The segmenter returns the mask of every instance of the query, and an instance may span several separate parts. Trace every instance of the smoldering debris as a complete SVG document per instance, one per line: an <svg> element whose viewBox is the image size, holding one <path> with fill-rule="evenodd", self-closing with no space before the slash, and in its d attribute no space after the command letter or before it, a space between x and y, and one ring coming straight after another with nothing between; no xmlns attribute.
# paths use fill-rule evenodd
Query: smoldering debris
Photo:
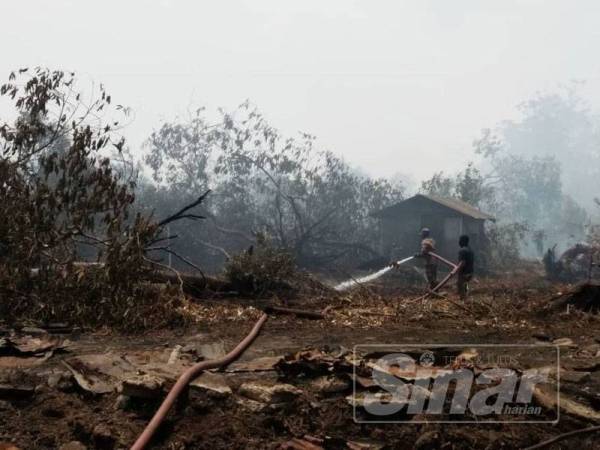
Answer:
<svg viewBox="0 0 600 450"><path fill-rule="evenodd" d="M549 306L550 309L557 311L565 310L568 308L575 308L590 313L596 313L600 312L600 282L584 282L569 288L565 291L554 297Z"/></svg>

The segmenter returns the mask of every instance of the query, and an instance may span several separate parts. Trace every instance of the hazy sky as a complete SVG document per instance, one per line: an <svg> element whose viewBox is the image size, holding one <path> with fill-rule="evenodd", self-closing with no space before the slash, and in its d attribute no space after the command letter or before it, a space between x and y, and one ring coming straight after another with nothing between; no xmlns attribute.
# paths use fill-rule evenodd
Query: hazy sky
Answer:
<svg viewBox="0 0 600 450"><path fill-rule="evenodd" d="M552 89L571 80L588 80L583 92L593 105L600 106L600 1L505 0L391 0L237 0L233 1L129 0L111 1L65 0L2 2L0 77L5 78L13 68L39 65L76 71L88 85L93 81L104 83L116 102L132 107L136 117L125 133L134 149L162 122L197 106L233 108L247 98L257 105L276 127L289 134L302 130L317 135L323 146L345 157L348 161L374 175L409 174L417 179L430 175L433 170L456 170L471 157L471 143L481 128L494 126L498 121L519 116L514 106L538 90Z"/></svg>

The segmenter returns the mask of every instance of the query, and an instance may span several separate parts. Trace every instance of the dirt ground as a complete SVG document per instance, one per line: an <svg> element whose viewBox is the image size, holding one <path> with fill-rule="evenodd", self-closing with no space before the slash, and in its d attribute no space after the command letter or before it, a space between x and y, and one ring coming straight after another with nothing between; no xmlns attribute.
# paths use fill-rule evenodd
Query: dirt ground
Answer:
<svg viewBox="0 0 600 450"><path fill-rule="evenodd" d="M509 449L526 447L559 434L597 424L600 413L600 317L574 308L548 309L551 300L572 287L547 283L540 274L526 271L493 279L481 279L472 284L471 298L463 303L449 287L442 298L419 299L421 289L394 287L394 276L388 277L369 287L357 288L347 293L292 300L287 306L325 312L325 320L312 320L278 315L270 317L255 342L237 363L241 369L216 373L225 391L191 389L172 411L153 442L153 448L172 449L281 448ZM75 331L48 335L34 328L16 329L15 324L0 324L0 336L25 343L17 353L0 353L0 442L22 449L53 449L77 440L82 446L64 448L128 448L146 425L178 373L199 359L217 356L234 347L248 332L260 314L257 300L231 298L202 300L194 313L199 321L183 329L158 331L132 336ZM561 395L586 407L562 410L558 424L489 423L473 424L396 423L356 423L348 396L353 392L350 383L327 389L305 374L283 373L267 363L306 349L319 349L330 355L339 355L359 344L545 344L559 342L561 357ZM127 370L142 373L162 373L166 384L144 398L123 395L118 386ZM256 382L269 386L280 384L291 386L290 398L273 402L245 394L245 386ZM586 434L556 443L552 448L598 449L599 434ZM535 350L518 354L522 360L552 365L552 353L543 356ZM83 378L92 384L87 386L72 375L85 372L81 361L96 365L98 372ZM265 362L260 371L248 363ZM328 381L339 375L330 369ZM44 349L43 343L49 339L53 346ZM42 340L30 342L28 336Z"/></svg>

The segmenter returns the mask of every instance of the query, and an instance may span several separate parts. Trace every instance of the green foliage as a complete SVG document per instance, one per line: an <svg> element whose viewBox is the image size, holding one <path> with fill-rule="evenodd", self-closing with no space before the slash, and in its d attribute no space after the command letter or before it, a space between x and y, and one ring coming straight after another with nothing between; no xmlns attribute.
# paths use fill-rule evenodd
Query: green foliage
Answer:
<svg viewBox="0 0 600 450"><path fill-rule="evenodd" d="M129 210L134 198L132 180L123 179L106 153L110 145L120 151L123 140L111 131L114 121L103 122L99 114L110 105L110 96L101 88L99 98L90 105L80 104L72 89L74 78L58 71L53 72L37 68L28 77L25 70L20 77L25 79L24 85L17 84L14 76L0 88L1 92L13 100L18 117L12 124L4 123L0 126L1 166L0 177L1 213L4 218L0 233L12 260L11 268L24 276L25 272L43 262L46 268L67 267L76 257L75 248L78 242L96 244L98 240L93 234L101 233L108 267L107 274L110 282L116 282L109 267L114 263L118 265L124 256L122 249L131 245L129 237L141 230L141 218L137 218L132 225L129 221ZM131 254L140 255L139 248Z"/></svg>
<svg viewBox="0 0 600 450"><path fill-rule="evenodd" d="M496 270L509 269L514 268L520 257L521 244L528 230L527 226L521 223L510 223L508 224L491 224L487 230L488 245L486 254L482 255L485 258L484 265L490 269Z"/></svg>
<svg viewBox="0 0 600 450"><path fill-rule="evenodd" d="M291 253L301 266L317 266L376 254L377 230L369 214L402 198L402 188L383 180L376 180L360 175L334 154L317 148L314 136L304 133L295 138L283 137L255 108L246 103L233 113L219 112L219 118L211 125L200 109L188 122L164 124L148 141L145 162L152 170L155 182L162 183L163 196L188 196L200 186L210 186L214 193L204 212L210 219L202 228L203 241L189 234L184 226L179 226L175 232L186 234L190 256L206 258L208 252L235 253L254 242L256 233L267 233L275 246Z"/></svg>
<svg viewBox="0 0 600 450"><path fill-rule="evenodd" d="M448 176L441 172L422 183L422 191L430 194L461 199L493 215L498 219L499 228L492 232L497 248L492 258L497 261L503 261L517 249L525 250L528 256L542 256L545 248L558 242L572 244L584 237L585 225L589 220L586 210L580 206L580 194L587 191L583 189L577 193L577 202L572 196L566 195L563 168L567 170L567 188L571 189L574 184L574 177L589 183L592 179L570 172L577 164L567 150L586 135L585 141L589 143L593 134L587 124L589 118L578 102L577 98L572 91L566 98L556 95L539 95L520 106L525 116L520 122L503 122L496 132L486 129L474 143L475 154L483 159L477 166L472 163L454 177ZM594 157L589 155L584 157L591 165ZM505 244L500 243L499 238L508 239ZM558 123L562 117L566 123Z"/></svg>
<svg viewBox="0 0 600 450"><path fill-rule="evenodd" d="M454 177L447 176L442 172L435 173L431 178L422 182L421 187L421 192L431 195L447 198L456 198L461 200L474 206L482 206L493 197L493 189L487 185L486 181L479 169L475 167L473 163L469 163L464 171L460 172Z"/></svg>
<svg viewBox="0 0 600 450"><path fill-rule="evenodd" d="M443 171L436 173L429 179L422 182L420 191L426 194L431 195L447 198L455 197L455 184L453 179L445 175Z"/></svg>
<svg viewBox="0 0 600 450"><path fill-rule="evenodd" d="M460 199L475 206L481 206L493 196L492 188L487 185L485 180L479 169L474 167L473 163L469 163L466 169L457 175L455 181L455 195Z"/></svg>
<svg viewBox="0 0 600 450"><path fill-rule="evenodd" d="M553 157L560 166L563 176L563 192L574 198L586 208L590 208L600 189L600 129L598 119L590 109L586 100L580 95L578 83L573 83L553 92L544 92L538 93L520 105L521 119L514 121L507 121L500 124L498 132L502 139L506 152L515 155L519 155L527 159L534 157L543 158Z"/></svg>
<svg viewBox="0 0 600 450"><path fill-rule="evenodd" d="M152 133L146 144L148 151L145 157L145 163L151 169L153 180L160 185L165 185L177 193L196 193L206 191L209 187L209 161L215 142L216 136L203 116L203 109L198 109L189 119L186 123L165 123L157 130Z"/></svg>
<svg viewBox="0 0 600 450"><path fill-rule="evenodd" d="M229 260L225 266L225 277L233 289L245 294L260 295L283 290L290 290L297 272L293 256L287 252L275 247L264 237L260 236L256 246L251 247L251 249L240 253Z"/></svg>
<svg viewBox="0 0 600 450"><path fill-rule="evenodd" d="M562 197L562 187L560 166L554 158L548 157L534 157L528 159L518 156L508 154L494 158L492 162L494 169L492 177L496 182L498 187L496 191L496 209L500 215L510 220L527 221L533 228L541 228L551 224L557 217L560 212Z"/></svg>
<svg viewBox="0 0 600 450"><path fill-rule="evenodd" d="M591 208L600 186L600 129L596 118L578 93L578 84L573 84L556 92L537 94L520 105L521 116L519 120L501 122L495 131L484 130L480 139L475 142L475 152L483 157L482 167L486 172L486 183L494 189L494 202L487 208L505 223L514 222L527 223L537 256L541 254L540 247L550 247L558 243L561 247L570 246L585 238L585 229L590 220L586 208Z"/></svg>
<svg viewBox="0 0 600 450"><path fill-rule="evenodd" d="M485 157L484 164L488 170L486 181L492 192L488 202L484 202L488 211L495 215L503 224L514 223L526 224L528 232L523 234L523 241L521 248L526 250L529 256L541 256L544 252L544 248L557 243L574 242L582 238L584 224L587 220L585 210L570 197L563 193L563 186L561 165L557 159L552 156L539 156L535 155L527 157L511 153L507 144L487 130L475 145L476 151ZM574 225L578 220L580 225Z"/></svg>
<svg viewBox="0 0 600 450"><path fill-rule="evenodd" d="M119 123L111 117L123 113L124 108L118 106L111 111L111 97L101 85L98 97L85 105L74 88L75 80L73 74L37 68L31 71L21 69L19 76L11 74L9 82L0 87L0 93L13 102L15 121L0 123L0 216L0 239L3 257L0 263L0 288L7 293L0 304L0 314L4 317L23 317L40 320L66 320L92 325L131 326L150 320L136 314L142 309L155 307L156 296L140 294L142 276L149 268L145 255L145 247L159 233L159 227L147 216L133 213L135 172L124 161L124 139L114 132ZM89 266L78 264L82 248L93 248L89 253L95 265Z"/></svg>

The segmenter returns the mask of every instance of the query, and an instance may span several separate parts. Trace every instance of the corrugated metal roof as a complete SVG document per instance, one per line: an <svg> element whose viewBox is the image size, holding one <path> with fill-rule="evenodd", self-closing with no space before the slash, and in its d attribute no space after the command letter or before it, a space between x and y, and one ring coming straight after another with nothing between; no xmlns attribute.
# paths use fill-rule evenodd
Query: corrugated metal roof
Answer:
<svg viewBox="0 0 600 450"><path fill-rule="evenodd" d="M449 198L445 198L423 194L418 194L431 200L476 219L494 219L494 217L461 200L457 199Z"/></svg>
<svg viewBox="0 0 600 450"><path fill-rule="evenodd" d="M379 217L383 217L391 215L400 208L401 208L403 204L417 198L421 197L438 204L475 219L490 220L494 220L494 217L461 200L450 198L446 198L424 194L417 194L415 196L379 211L372 213L372 216Z"/></svg>

